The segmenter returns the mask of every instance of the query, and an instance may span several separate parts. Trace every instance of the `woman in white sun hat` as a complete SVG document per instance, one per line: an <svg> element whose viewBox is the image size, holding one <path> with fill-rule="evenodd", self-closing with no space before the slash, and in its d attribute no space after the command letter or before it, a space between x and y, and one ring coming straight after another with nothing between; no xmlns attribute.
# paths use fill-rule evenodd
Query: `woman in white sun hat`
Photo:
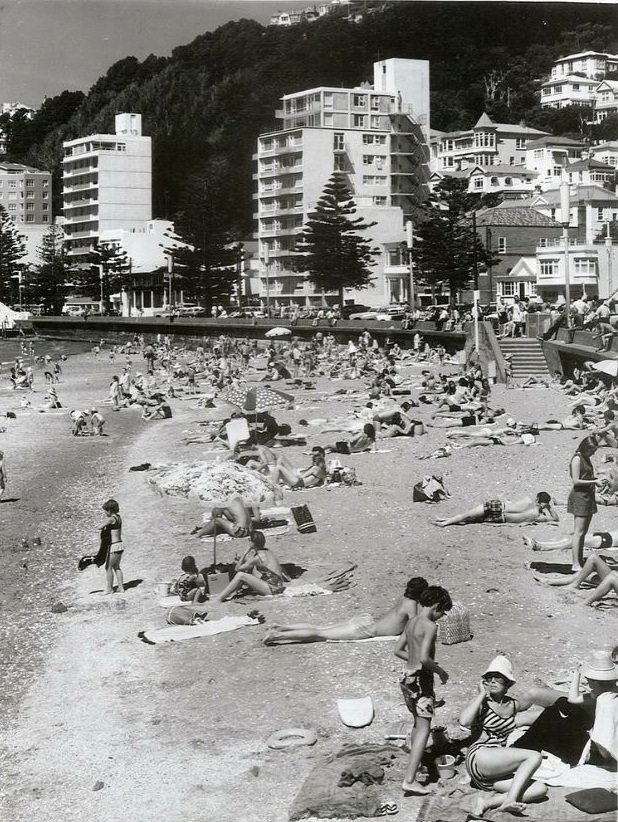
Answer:
<svg viewBox="0 0 618 822"><path fill-rule="evenodd" d="M476 810L479 815L490 809L499 809L508 813L520 814L528 802L538 801L546 795L547 789L545 785L531 781L542 760L541 754L536 751L506 747L508 737L515 728L530 722L529 716L524 717L517 700L507 696L507 691L515 682L511 663L504 655L498 655L491 662L483 674L477 694L460 713L460 724L471 729L475 739L467 751L466 764L472 787L488 792L488 797L480 796Z"/></svg>

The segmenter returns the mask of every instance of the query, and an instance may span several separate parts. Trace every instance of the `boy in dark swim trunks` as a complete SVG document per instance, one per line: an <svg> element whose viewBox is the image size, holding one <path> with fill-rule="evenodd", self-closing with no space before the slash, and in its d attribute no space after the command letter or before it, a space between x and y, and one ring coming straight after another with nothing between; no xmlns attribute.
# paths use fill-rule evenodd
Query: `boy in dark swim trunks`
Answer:
<svg viewBox="0 0 618 822"><path fill-rule="evenodd" d="M190 533L199 537L212 536L216 533L224 533L236 538L241 538L249 536L252 530L251 514L245 505L241 497L236 497L230 501L226 507L216 507L212 509L210 521L203 526L196 526Z"/></svg>
<svg viewBox="0 0 618 822"><path fill-rule="evenodd" d="M409 620L403 633L396 645L395 654L407 662L406 670L400 682L400 686L409 711L413 714L415 722L410 741L410 755L402 787L404 792L423 795L429 793L428 789L416 780L417 771L429 736L434 710L435 697L433 684L434 674L438 674L442 683L446 683L449 677L448 673L435 662L435 643L437 632L436 622L452 607L451 597L444 588L437 586L429 586L420 595L418 601L420 610L417 616Z"/></svg>

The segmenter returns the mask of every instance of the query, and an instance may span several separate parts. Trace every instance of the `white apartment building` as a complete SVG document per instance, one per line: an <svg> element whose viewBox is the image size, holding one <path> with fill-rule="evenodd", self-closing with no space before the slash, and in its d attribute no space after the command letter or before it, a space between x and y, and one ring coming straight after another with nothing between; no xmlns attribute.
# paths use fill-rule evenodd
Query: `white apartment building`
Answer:
<svg viewBox="0 0 618 822"><path fill-rule="evenodd" d="M44 225L52 222L52 211L51 198L52 184L51 173L21 164L0 162L0 204L16 224L20 227L28 225Z"/></svg>
<svg viewBox="0 0 618 822"><path fill-rule="evenodd" d="M511 166L524 166L526 157L526 150L529 142L544 136L546 132L520 125L496 123L484 112L474 127L468 130L453 132L433 132L430 139L431 159L431 171L441 175L446 175L472 167Z"/></svg>
<svg viewBox="0 0 618 822"><path fill-rule="evenodd" d="M599 81L604 79L607 73L618 71L618 55L588 51L562 57L555 61L550 76L541 86L541 107L563 108L570 105L583 106L589 106L595 103L597 96L597 88Z"/></svg>
<svg viewBox="0 0 618 822"><path fill-rule="evenodd" d="M127 228L146 223L152 218L151 171L152 161L151 138L142 135L141 114L123 113L115 117L115 134L96 134L65 142L63 165L63 195L64 225L68 254L78 259L85 257L99 240L103 231Z"/></svg>
<svg viewBox="0 0 618 822"><path fill-rule="evenodd" d="M376 282L370 290L348 293L345 297L376 305L407 299L408 271L402 249L406 239L404 220L427 195L428 161L426 139L429 123L429 65L427 61L392 59L374 63L374 83L352 88L321 87L284 96L276 116L282 120L282 130L259 136L256 156L257 208L255 215L261 265L261 300L273 306L296 304L321 304L325 296L315 292L304 273L294 271L293 262L297 241L309 214L313 211L331 174L337 170L344 175L357 207L357 216L376 224L366 234L380 250L378 264L371 270ZM335 295L326 295L330 303L336 302Z"/></svg>
<svg viewBox="0 0 618 822"><path fill-rule="evenodd" d="M524 164L527 169L538 173L537 184L541 190L551 189L559 186L564 168L571 163L579 161L587 144L580 141L576 141L566 137L552 136L544 136L528 143L526 147Z"/></svg>

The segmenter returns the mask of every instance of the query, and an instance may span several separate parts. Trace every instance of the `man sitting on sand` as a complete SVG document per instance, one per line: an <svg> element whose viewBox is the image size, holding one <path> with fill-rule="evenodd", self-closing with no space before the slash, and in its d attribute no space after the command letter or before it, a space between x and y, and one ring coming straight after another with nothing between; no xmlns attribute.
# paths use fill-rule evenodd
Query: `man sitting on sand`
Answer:
<svg viewBox="0 0 618 822"><path fill-rule="evenodd" d="M267 645L292 644L328 641L346 641L372 638L382 636L399 636L410 618L416 616L418 608L418 596L429 586L425 579L418 577L409 580L403 595L386 614L376 618L368 614L362 614L343 622L321 626L305 623L282 625L275 625L263 641Z"/></svg>
<svg viewBox="0 0 618 822"><path fill-rule="evenodd" d="M224 507L216 507L212 509L211 518L205 526L196 526L190 534L200 537L223 533L236 538L248 537L252 531L251 513L244 503L241 497L235 497Z"/></svg>
<svg viewBox="0 0 618 822"><path fill-rule="evenodd" d="M598 577L598 584L585 600L584 604L594 607L598 607L602 599L613 590L618 595L618 570L613 569L600 555L593 554L588 557L581 570L574 574L546 579L544 575L534 574L535 581L547 585L574 588L580 588L583 582L594 576Z"/></svg>
<svg viewBox="0 0 618 822"><path fill-rule="evenodd" d="M434 524L440 527L463 524L480 523L502 524L509 523L558 522L559 518L550 495L542 490L535 497L527 496L516 500L502 499L496 499L490 500L469 510L462 514L445 519L437 519Z"/></svg>

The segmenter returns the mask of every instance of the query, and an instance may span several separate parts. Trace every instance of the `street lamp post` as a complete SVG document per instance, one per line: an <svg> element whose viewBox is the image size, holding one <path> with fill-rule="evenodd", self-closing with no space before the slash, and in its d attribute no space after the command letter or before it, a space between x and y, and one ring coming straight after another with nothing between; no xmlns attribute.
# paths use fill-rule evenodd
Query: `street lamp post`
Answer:
<svg viewBox="0 0 618 822"><path fill-rule="evenodd" d="M409 297L410 309L413 315L415 307L414 278L414 266L412 254L413 246L413 223L411 219L406 222L406 243L408 256L409 272Z"/></svg>
<svg viewBox="0 0 618 822"><path fill-rule="evenodd" d="M563 181L560 186L560 197L561 223L563 228L564 264L565 296L565 312L567 327L570 327L570 283L569 260L569 237L570 207L570 188L568 182Z"/></svg>
<svg viewBox="0 0 618 822"><path fill-rule="evenodd" d="M102 316L104 312L104 267L101 263L99 266L100 288L100 312Z"/></svg>

